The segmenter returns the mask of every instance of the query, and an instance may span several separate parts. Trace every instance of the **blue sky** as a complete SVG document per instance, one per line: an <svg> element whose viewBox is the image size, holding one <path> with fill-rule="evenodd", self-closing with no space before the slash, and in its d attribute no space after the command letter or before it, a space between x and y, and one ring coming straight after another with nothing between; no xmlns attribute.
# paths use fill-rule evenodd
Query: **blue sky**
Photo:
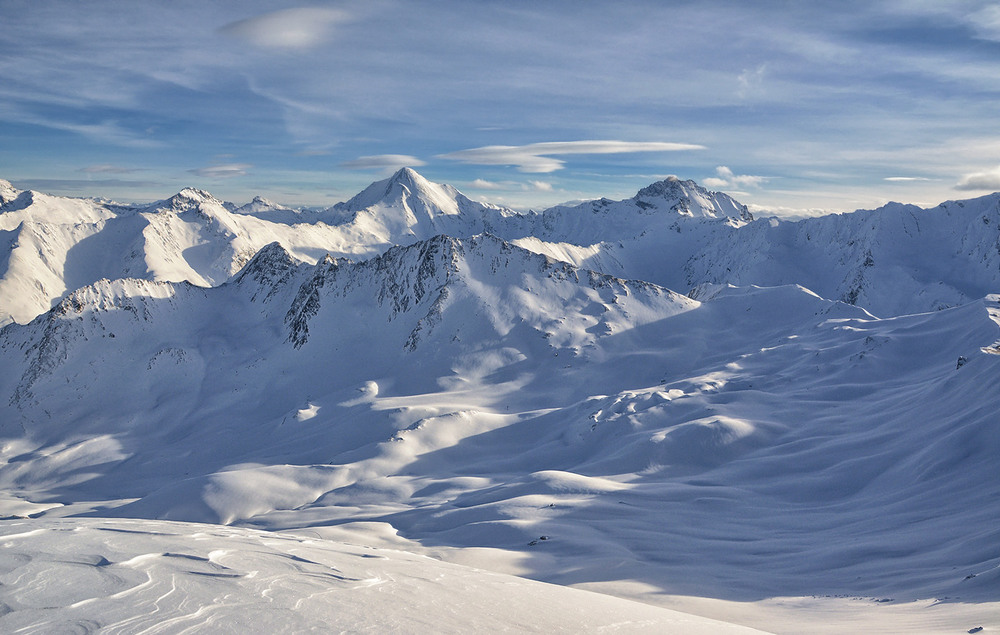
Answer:
<svg viewBox="0 0 1000 635"><path fill-rule="evenodd" d="M0 176L17 185L63 195L151 201L192 185L239 203L258 193L288 205L326 205L345 199L404 164L476 198L536 209L567 200L596 197L625 198L652 181L673 174L728 193L745 203L784 213L869 208L891 200L929 204L1000 191L1000 3L968 1L712 2L373 1L305 4L245 1L57 2L0 1Z"/></svg>

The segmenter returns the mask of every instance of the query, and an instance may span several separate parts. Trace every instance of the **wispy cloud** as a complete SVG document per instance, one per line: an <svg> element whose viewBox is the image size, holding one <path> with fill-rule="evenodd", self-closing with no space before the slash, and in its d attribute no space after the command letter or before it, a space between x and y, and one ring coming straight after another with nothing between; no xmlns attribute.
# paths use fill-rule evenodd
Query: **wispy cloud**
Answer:
<svg viewBox="0 0 1000 635"><path fill-rule="evenodd" d="M995 41L1000 41L1000 6L995 5L991 5L973 13L967 19L969 24L980 38Z"/></svg>
<svg viewBox="0 0 1000 635"><path fill-rule="evenodd" d="M892 177L885 177L883 180L891 182L922 182L933 181L937 179L933 179L924 177L917 177L897 176Z"/></svg>
<svg viewBox="0 0 1000 635"><path fill-rule="evenodd" d="M102 164L98 165L93 165L84 167L77 170L79 172L91 174L127 174L142 171L144 168L132 168L117 166L109 164Z"/></svg>
<svg viewBox="0 0 1000 635"><path fill-rule="evenodd" d="M391 173L404 167L419 167L427 164L418 158L410 155L394 154L362 156L356 159L339 164L339 167L355 170L376 170L383 173Z"/></svg>
<svg viewBox="0 0 1000 635"><path fill-rule="evenodd" d="M494 190L530 192L554 192L555 189L552 183L539 180L529 180L526 182L521 182L512 180L496 182L483 179L476 179L468 184L472 188L482 190Z"/></svg>
<svg viewBox="0 0 1000 635"><path fill-rule="evenodd" d="M67 192L76 194L85 189L97 187L102 188L123 188L128 189L154 187L163 186L161 182L153 181L125 180L121 179L49 179L39 178L37 179L25 179L15 180L11 183L21 189L27 189L46 192Z"/></svg>
<svg viewBox="0 0 1000 635"><path fill-rule="evenodd" d="M611 140L581 140L583 141L537 143L519 146L487 146L438 155L439 157L469 164L486 165L515 165L519 171L530 173L549 173L563 168L565 162L551 157L566 155L613 154L645 152L669 152L705 149L704 146L692 144L657 142L635 142Z"/></svg>
<svg viewBox="0 0 1000 635"><path fill-rule="evenodd" d="M340 10L324 8L293 8L265 14L231 23L219 29L220 33L236 37L259 47L277 49L307 49L322 43L328 39L332 32L333 26L347 20L349 14Z"/></svg>
<svg viewBox="0 0 1000 635"><path fill-rule="evenodd" d="M703 179L702 183L708 187L723 189L736 189L746 187L759 187L768 177L748 175L737 175L729 168L725 166L718 166L716 169L717 177L710 177Z"/></svg>
<svg viewBox="0 0 1000 635"><path fill-rule="evenodd" d="M148 137L144 134L125 127L113 119L108 119L98 123L83 123L76 121L62 120L43 115L33 113L16 106L12 107L7 104L2 104L0 111L0 121L6 120L44 127L54 130L64 131L83 136L94 142L132 148L148 149L161 147L161 143Z"/></svg>
<svg viewBox="0 0 1000 635"><path fill-rule="evenodd" d="M250 164L242 163L234 163L232 164L223 164L188 170L191 173L201 177L216 179L223 179L237 177L246 175L249 168L254 167Z"/></svg>
<svg viewBox="0 0 1000 635"><path fill-rule="evenodd" d="M983 190L1000 191L1000 166L992 170L968 174L962 177L955 186L955 190Z"/></svg>

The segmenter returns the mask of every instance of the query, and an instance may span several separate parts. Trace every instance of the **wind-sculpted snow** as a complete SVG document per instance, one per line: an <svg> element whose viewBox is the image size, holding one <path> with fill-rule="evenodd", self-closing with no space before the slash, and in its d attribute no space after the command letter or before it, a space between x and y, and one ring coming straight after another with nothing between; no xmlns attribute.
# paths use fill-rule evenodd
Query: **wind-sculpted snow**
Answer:
<svg viewBox="0 0 1000 635"><path fill-rule="evenodd" d="M5 547L0 592L4 607L0 627L6 632L182 632L245 633L357 632L456 633L505 631L567 633L600 630L633 633L752 633L760 631L616 598L453 565L394 549L345 544L322 539L319 531L288 534L180 523L118 520L8 521L0 523L0 543Z"/></svg>

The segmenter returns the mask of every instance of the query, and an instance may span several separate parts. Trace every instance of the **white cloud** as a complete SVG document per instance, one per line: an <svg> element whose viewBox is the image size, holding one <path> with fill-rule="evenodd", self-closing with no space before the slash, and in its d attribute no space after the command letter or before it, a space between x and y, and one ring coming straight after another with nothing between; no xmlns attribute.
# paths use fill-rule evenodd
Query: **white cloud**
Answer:
<svg viewBox="0 0 1000 635"><path fill-rule="evenodd" d="M328 38L333 26L347 19L347 14L341 10L322 8L293 8L265 14L232 23L218 30L222 33L237 37L259 47L282 49L306 49L322 43Z"/></svg>
<svg viewBox="0 0 1000 635"><path fill-rule="evenodd" d="M503 184L478 178L470 183L470 187L477 189L496 190L505 189Z"/></svg>
<svg viewBox="0 0 1000 635"><path fill-rule="evenodd" d="M731 169L725 166L717 166L716 171L718 177L709 177L702 180L703 184L708 187L723 189L736 189L744 187L758 187L767 180L767 177L748 175L737 175L733 173Z"/></svg>
<svg viewBox="0 0 1000 635"><path fill-rule="evenodd" d="M201 177L216 179L230 178L242 176L246 175L246 170L253 167L251 164L240 163L236 164L223 164L189 170L189 172Z"/></svg>
<svg viewBox="0 0 1000 635"><path fill-rule="evenodd" d="M514 165L520 172L537 173L547 173L562 169L564 162L551 156L586 154L613 154L643 152L663 152L704 149L703 145L657 142L633 142L609 140L586 140L584 141L535 143L521 146L487 146L438 155L439 157L477 165Z"/></svg>
<svg viewBox="0 0 1000 635"><path fill-rule="evenodd" d="M376 170L386 173L392 173L404 167L416 167L426 165L426 163L416 157L410 155L392 154L361 156L356 159L338 164L343 168L357 170Z"/></svg>
<svg viewBox="0 0 1000 635"><path fill-rule="evenodd" d="M553 191L553 187L551 183L541 181L529 180L530 186L536 191L549 192Z"/></svg>
<svg viewBox="0 0 1000 635"><path fill-rule="evenodd" d="M962 177L954 187L958 190L983 190L1000 191L1000 166L994 169L982 172L968 174Z"/></svg>
<svg viewBox="0 0 1000 635"><path fill-rule="evenodd" d="M931 181L936 180L931 178L923 177L909 177L897 176L895 177L885 177L883 180L891 182L906 182L927 181Z"/></svg>

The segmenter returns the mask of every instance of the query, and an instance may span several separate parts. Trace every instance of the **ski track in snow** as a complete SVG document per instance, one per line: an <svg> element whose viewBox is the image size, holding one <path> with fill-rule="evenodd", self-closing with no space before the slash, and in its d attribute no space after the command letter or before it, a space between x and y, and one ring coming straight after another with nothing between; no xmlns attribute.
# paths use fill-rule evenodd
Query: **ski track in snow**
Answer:
<svg viewBox="0 0 1000 635"><path fill-rule="evenodd" d="M0 207L0 246L8 244L0 298L16 321L0 330L0 513L12 519L0 525L2 628L156 631L330 628L462 631L483 630L713 630L726 626L608 597L612 595L776 632L941 632L1000 627L1000 482L996 475L1000 326L997 289L996 195L926 210L902 205L799 223L752 221L740 204L686 182L664 181L625 201L599 201L527 216L487 206L405 170L326 212L306 214L258 199L240 209L193 189L141 210L21 193ZM416 554L563 585L552 587L437 562ZM344 570L377 545L380 568ZM938 271L956 249L978 265ZM677 285L696 300L645 281ZM475 609L456 611L452 593ZM44 216L80 217L73 226Z"/></svg>

